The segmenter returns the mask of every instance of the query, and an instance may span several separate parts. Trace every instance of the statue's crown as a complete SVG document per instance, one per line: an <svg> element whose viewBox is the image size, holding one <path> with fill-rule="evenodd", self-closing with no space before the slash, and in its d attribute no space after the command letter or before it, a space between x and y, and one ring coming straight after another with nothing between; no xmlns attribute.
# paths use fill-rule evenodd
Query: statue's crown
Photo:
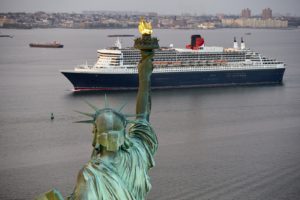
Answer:
<svg viewBox="0 0 300 200"><path fill-rule="evenodd" d="M111 112L113 113L121 119L125 125L129 123L133 123L135 121L127 119L128 118L133 117L137 117L140 115L134 114L126 114L122 113L122 109L126 106L127 102L122 105L117 109L110 108L109 105L106 95L105 96L105 107L103 108L98 108L92 104L87 101L84 101L96 112L92 113L88 113L79 111L74 111L79 113L92 118L93 119L88 120L78 121L75 122L78 123L88 123L95 124L96 117L104 113Z"/></svg>

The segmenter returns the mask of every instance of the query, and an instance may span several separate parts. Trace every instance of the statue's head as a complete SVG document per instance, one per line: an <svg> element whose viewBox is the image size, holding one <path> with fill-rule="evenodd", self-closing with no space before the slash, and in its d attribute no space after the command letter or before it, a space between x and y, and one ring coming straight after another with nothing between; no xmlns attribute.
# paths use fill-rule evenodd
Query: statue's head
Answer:
<svg viewBox="0 0 300 200"><path fill-rule="evenodd" d="M79 123L88 123L93 124L93 140L92 144L94 148L98 152L101 150L105 150L110 152L114 152L118 151L121 147L127 148L130 146L130 142L126 136L126 124L134 122L126 118L129 117L134 117L137 115L130 115L121 113L121 111L125 105L125 104L120 108L116 110L108 107L108 103L105 97L105 108L100 109L91 104L87 102L89 106L95 110L95 113L87 113L76 111L92 118L91 120L77 121Z"/></svg>
<svg viewBox="0 0 300 200"><path fill-rule="evenodd" d="M93 140L93 147L96 148L103 148L107 151L115 152L124 144L125 138L126 124L126 120L124 116L110 108L109 108L101 110L102 111L98 113L96 111L96 115L94 119Z"/></svg>

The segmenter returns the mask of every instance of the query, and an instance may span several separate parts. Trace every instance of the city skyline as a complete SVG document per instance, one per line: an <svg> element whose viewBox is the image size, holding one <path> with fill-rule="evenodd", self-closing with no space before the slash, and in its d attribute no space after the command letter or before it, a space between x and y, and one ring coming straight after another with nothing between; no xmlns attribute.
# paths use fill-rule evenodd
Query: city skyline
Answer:
<svg viewBox="0 0 300 200"><path fill-rule="evenodd" d="M252 15L260 15L265 8L271 8L274 14L279 13L283 15L299 16L300 1L296 0L288 0L284 1L278 0L254 0L250 1L242 0L227 0L225 4L219 0L189 0L181 1L183 0L163 1L155 0L149 1L127 0L126 2L119 0L101 0L103 1L95 0L78 1L66 0L54 0L50 1L42 0L0 0L0 12L35 12L39 11L52 12L75 12L80 13L83 11L100 11L104 10L109 11L125 11L155 12L161 14L180 14L187 13L199 15L214 14L221 13L239 15L242 9L247 8L251 10Z"/></svg>

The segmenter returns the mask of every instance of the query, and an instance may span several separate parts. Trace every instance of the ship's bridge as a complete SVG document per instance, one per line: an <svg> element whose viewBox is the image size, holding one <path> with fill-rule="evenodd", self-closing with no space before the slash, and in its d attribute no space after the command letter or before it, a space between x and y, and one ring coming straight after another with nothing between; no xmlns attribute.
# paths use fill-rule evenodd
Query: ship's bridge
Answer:
<svg viewBox="0 0 300 200"><path fill-rule="evenodd" d="M97 51L97 55L98 59L97 62L94 67L97 68L110 67L114 66L118 66L123 65L123 58L122 53L120 50L114 49L102 49Z"/></svg>

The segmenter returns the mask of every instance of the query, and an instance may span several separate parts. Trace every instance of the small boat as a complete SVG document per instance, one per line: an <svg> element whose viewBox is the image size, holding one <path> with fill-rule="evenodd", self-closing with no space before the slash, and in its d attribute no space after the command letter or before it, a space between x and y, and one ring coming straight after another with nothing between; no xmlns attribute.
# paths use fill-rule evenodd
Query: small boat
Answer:
<svg viewBox="0 0 300 200"><path fill-rule="evenodd" d="M6 37L13 38L15 36L9 35L0 35L0 37Z"/></svg>
<svg viewBox="0 0 300 200"><path fill-rule="evenodd" d="M251 32L246 32L245 35L251 35Z"/></svg>
<svg viewBox="0 0 300 200"><path fill-rule="evenodd" d="M1 34L0 33L0 37L6 37L13 38L13 35Z"/></svg>
<svg viewBox="0 0 300 200"><path fill-rule="evenodd" d="M31 47L46 48L63 48L64 46L64 45L59 43L55 41L51 43L30 43L29 46Z"/></svg>

